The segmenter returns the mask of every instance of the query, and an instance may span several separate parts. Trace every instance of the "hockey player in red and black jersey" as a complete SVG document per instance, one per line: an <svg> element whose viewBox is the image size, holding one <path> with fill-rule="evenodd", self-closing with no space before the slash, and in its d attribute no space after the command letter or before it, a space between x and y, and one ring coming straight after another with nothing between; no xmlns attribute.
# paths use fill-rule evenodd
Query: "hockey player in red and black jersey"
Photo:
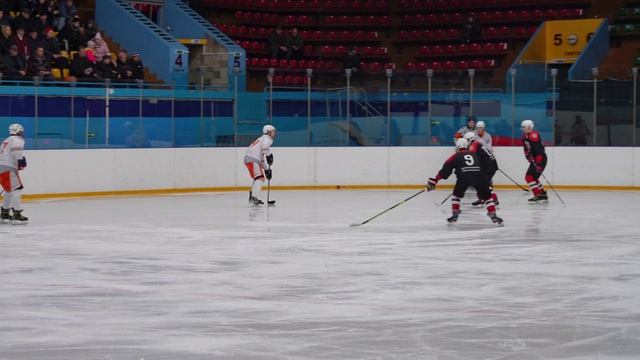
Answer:
<svg viewBox="0 0 640 360"><path fill-rule="evenodd" d="M540 202L544 203L548 202L548 198L547 194L539 180L547 164L547 158L544 147L539 132L534 130L534 122L531 120L524 120L521 124L521 128L523 135L522 139L524 148L524 153L526 158L529 163L529 167L526 173L525 179L534 196L528 200L531 204Z"/></svg>
<svg viewBox="0 0 640 360"><path fill-rule="evenodd" d="M438 181L442 179L446 179L455 171L457 179L453 192L452 203L452 216L447 219L450 224L454 224L457 220L460 213L460 201L464 196L466 190L470 187L475 188L478 193L478 197L483 200L487 209L488 215L497 226L502 226L503 220L496 215L496 210L494 202L491 197L491 193L487 182L482 172L481 162L477 154L469 150L469 144L466 139L462 138L456 141L457 152L447 159L435 178L429 178L427 185L427 190L430 191L434 190Z"/></svg>
<svg viewBox="0 0 640 360"><path fill-rule="evenodd" d="M489 187L491 193L491 197L495 205L499 205L498 197L493 188L492 178L498 170L498 164L494 154L487 148L481 142L477 141L475 132L469 132L463 136L469 143L469 150L476 153L480 161L482 173ZM480 198L471 204L475 207L484 204L484 200L480 199Z"/></svg>

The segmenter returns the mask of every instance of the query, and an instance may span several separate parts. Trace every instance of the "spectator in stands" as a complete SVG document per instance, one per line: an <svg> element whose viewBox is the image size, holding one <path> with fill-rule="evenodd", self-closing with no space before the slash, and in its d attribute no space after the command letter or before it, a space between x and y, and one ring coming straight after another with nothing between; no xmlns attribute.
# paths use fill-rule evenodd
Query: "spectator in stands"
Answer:
<svg viewBox="0 0 640 360"><path fill-rule="evenodd" d="M128 54L124 51L119 51L116 62L116 69L118 72L118 78L124 82L129 82L134 80L133 72L131 68L129 63Z"/></svg>
<svg viewBox="0 0 640 360"><path fill-rule="evenodd" d="M98 60L101 60L105 55L109 55L110 51L107 44L106 43L103 39L100 33L98 33L100 32L96 33L92 40L94 45L93 48L94 54Z"/></svg>
<svg viewBox="0 0 640 360"><path fill-rule="evenodd" d="M29 56L31 56L35 51L37 47L43 47L44 49L44 41L39 35L38 31L34 28L33 27L30 31L28 39L27 37L27 41L29 48Z"/></svg>
<svg viewBox="0 0 640 360"><path fill-rule="evenodd" d="M289 50L289 54L288 58L298 60L302 59L304 55L304 42L302 38L299 33L298 29L295 27L291 29L290 34L288 38L287 46Z"/></svg>
<svg viewBox="0 0 640 360"><path fill-rule="evenodd" d="M38 13L37 17L34 21L32 25L33 26L31 30L36 30L39 35L44 35L44 30L52 25L50 24L47 13Z"/></svg>
<svg viewBox="0 0 640 360"><path fill-rule="evenodd" d="M10 55L9 54L9 50L11 46L13 43L12 34L12 30L10 25L3 25L1 30L0 39L0 51L1 55L6 56Z"/></svg>
<svg viewBox="0 0 640 360"><path fill-rule="evenodd" d="M61 30L59 36L61 43L65 44L65 49L74 49L73 44L76 44L76 39L79 33L80 21L79 17L75 16L71 21L66 23L65 27Z"/></svg>
<svg viewBox="0 0 640 360"><path fill-rule="evenodd" d="M10 16L7 16L8 13L2 10L0 10L0 26L10 25L11 24L11 20Z"/></svg>
<svg viewBox="0 0 640 360"><path fill-rule="evenodd" d="M92 40L88 41L87 46L85 49L85 53L88 60L94 64L98 63L98 59L95 54L94 50L95 44Z"/></svg>
<svg viewBox="0 0 640 360"><path fill-rule="evenodd" d="M361 58L356 46L352 46L347 53L344 58L344 69L351 69L354 73L358 72L361 68Z"/></svg>
<svg viewBox="0 0 640 360"><path fill-rule="evenodd" d="M85 27L87 36L89 36L89 38L93 38L97 35L98 31L94 20L92 19L90 19L87 23Z"/></svg>
<svg viewBox="0 0 640 360"><path fill-rule="evenodd" d="M270 34L268 40L268 44L270 52L272 58L282 59L287 58L289 50L287 46L287 37L283 30L282 26L277 26L275 30Z"/></svg>
<svg viewBox="0 0 640 360"><path fill-rule="evenodd" d="M91 81L97 78L93 63L87 58L85 50L83 47L79 48L79 49L77 54L71 63L70 74L72 76L79 81Z"/></svg>
<svg viewBox="0 0 640 360"><path fill-rule="evenodd" d="M572 126L572 132L571 143L577 146L587 146L587 137L593 134L592 133L582 118L580 114L575 115L575 120Z"/></svg>
<svg viewBox="0 0 640 360"><path fill-rule="evenodd" d="M69 64L68 59L67 59L61 55L61 49L58 40L54 31L52 28L47 28L45 31L44 48L46 56L50 59L52 66L58 68L68 68Z"/></svg>
<svg viewBox="0 0 640 360"><path fill-rule="evenodd" d="M52 20L51 15L53 15L53 5L51 1L45 0L37 0L37 1L33 8L34 12L35 12L41 15L46 14L48 18L48 20Z"/></svg>
<svg viewBox="0 0 640 360"><path fill-rule="evenodd" d="M468 14L467 22L463 25L461 33L462 35L462 42L467 44L472 42L479 38L481 32L480 27L478 23L475 18L475 14Z"/></svg>
<svg viewBox="0 0 640 360"><path fill-rule="evenodd" d="M59 31L63 29L65 25L73 19L77 14L77 9L72 0L63 0L60 4L58 11L58 17L56 23L56 27Z"/></svg>
<svg viewBox="0 0 640 360"><path fill-rule="evenodd" d="M15 28L17 32L17 29L21 28L25 30L29 30L32 25L31 13L29 9L29 8L24 7L21 11L19 15L14 19L13 24L14 30Z"/></svg>
<svg viewBox="0 0 640 360"><path fill-rule="evenodd" d="M29 60L27 73L28 77L37 78L42 81L55 81L55 78L52 76L50 63L45 54L44 48L42 46L38 46L33 52L33 53Z"/></svg>
<svg viewBox="0 0 640 360"><path fill-rule="evenodd" d="M118 79L118 75L119 75L118 71L112 61L111 56L107 54L102 57L102 61L96 65L96 70L99 77L103 79Z"/></svg>
<svg viewBox="0 0 640 360"><path fill-rule="evenodd" d="M134 80L143 81L144 79L144 67L140 57L140 53L133 53L129 62L129 65L132 71Z"/></svg>
<svg viewBox="0 0 640 360"><path fill-rule="evenodd" d="M5 61L5 70L3 73L5 78L15 80L22 80L27 73L27 63L25 58L21 55L19 53L18 47L14 44L9 47L9 54Z"/></svg>
<svg viewBox="0 0 640 360"><path fill-rule="evenodd" d="M19 54L25 57L26 58L28 58L29 52L29 47L27 39L25 36L25 32L24 28L17 28L16 33L12 39L13 44L17 46L18 48Z"/></svg>
<svg viewBox="0 0 640 360"><path fill-rule="evenodd" d="M91 40L86 33L86 30L84 26L80 25L77 29L77 33L74 35L76 35L72 44L73 48L86 47L88 46L88 42Z"/></svg>

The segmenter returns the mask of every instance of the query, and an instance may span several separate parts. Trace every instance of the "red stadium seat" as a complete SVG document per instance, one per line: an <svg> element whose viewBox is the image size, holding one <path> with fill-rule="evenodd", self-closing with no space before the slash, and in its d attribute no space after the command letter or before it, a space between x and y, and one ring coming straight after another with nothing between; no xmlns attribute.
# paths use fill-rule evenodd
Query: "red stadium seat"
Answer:
<svg viewBox="0 0 640 360"><path fill-rule="evenodd" d="M248 64L252 67L260 67L261 62L259 58L251 58L250 60L250 64Z"/></svg>
<svg viewBox="0 0 640 360"><path fill-rule="evenodd" d="M491 59L484 59L482 63L482 67L486 69L490 69L494 67L495 65L495 60Z"/></svg>
<svg viewBox="0 0 640 360"><path fill-rule="evenodd" d="M381 72L383 68L383 65L379 62L375 62L371 63L371 71L374 72Z"/></svg>
<svg viewBox="0 0 640 360"><path fill-rule="evenodd" d="M509 10L504 13L504 20L516 20L516 18L517 16L515 11Z"/></svg>
<svg viewBox="0 0 640 360"><path fill-rule="evenodd" d="M542 10L536 9L531 12L531 18L536 19L543 19L544 17L544 13Z"/></svg>
<svg viewBox="0 0 640 360"><path fill-rule="evenodd" d="M341 45L336 47L335 52L338 55L345 55L348 51L348 50L347 46Z"/></svg>
<svg viewBox="0 0 640 360"><path fill-rule="evenodd" d="M361 69L364 71L369 71L370 69L370 64L365 62L361 62L360 65Z"/></svg>
<svg viewBox="0 0 640 360"><path fill-rule="evenodd" d="M473 69L480 69L482 66L482 61L478 59L472 59L469 63L469 67Z"/></svg>
<svg viewBox="0 0 640 360"><path fill-rule="evenodd" d="M398 32L398 39L400 40L404 40L408 39L408 32L403 30Z"/></svg>
<svg viewBox="0 0 640 360"><path fill-rule="evenodd" d="M337 68L337 63L335 61L329 60L330 61L325 61L324 66L325 69L328 70L333 70Z"/></svg>
<svg viewBox="0 0 640 360"><path fill-rule="evenodd" d="M522 36L527 34L527 28L523 26L518 26L513 29L513 34L517 36Z"/></svg>
<svg viewBox="0 0 640 360"><path fill-rule="evenodd" d="M442 54L444 53L444 49L443 46L439 45L435 45L431 47L431 50L432 54L437 55Z"/></svg>
<svg viewBox="0 0 640 360"><path fill-rule="evenodd" d="M444 52L448 54L452 54L456 52L456 49L454 45L450 44L444 47Z"/></svg>
<svg viewBox="0 0 640 360"><path fill-rule="evenodd" d="M270 59L270 65L268 66L276 68L279 66L279 63L278 59Z"/></svg>
<svg viewBox="0 0 640 360"><path fill-rule="evenodd" d="M283 68L287 68L288 66L288 60L284 59L280 59L279 62L278 67Z"/></svg>
<svg viewBox="0 0 640 360"><path fill-rule="evenodd" d="M313 45L305 45L304 48L304 53L306 56L310 56L314 54L315 53L315 49Z"/></svg>
<svg viewBox="0 0 640 360"><path fill-rule="evenodd" d="M301 69L305 69L309 66L307 66L307 61L305 60L299 60L298 63L298 67Z"/></svg>
<svg viewBox="0 0 640 360"><path fill-rule="evenodd" d="M307 68L315 69L317 68L317 64L315 60L308 60L307 63Z"/></svg>
<svg viewBox="0 0 640 360"><path fill-rule="evenodd" d="M379 38L379 33L376 31L369 31L365 33L367 41L368 40L378 40Z"/></svg>
<svg viewBox="0 0 640 360"><path fill-rule="evenodd" d="M359 30L355 32L355 40L365 40L366 38L366 33L363 31Z"/></svg>
<svg viewBox="0 0 640 360"><path fill-rule="evenodd" d="M260 67L264 67L265 68L270 67L270 63L271 63L270 59L266 58L262 58L261 60L260 58Z"/></svg>
<svg viewBox="0 0 640 360"><path fill-rule="evenodd" d="M330 24L334 24L338 23L338 19L334 15L330 15L330 16L325 17L325 23Z"/></svg>
<svg viewBox="0 0 640 360"><path fill-rule="evenodd" d="M345 31L347 30L340 32L340 38L343 40L352 40L354 39L354 35L353 31Z"/></svg>
<svg viewBox="0 0 640 360"><path fill-rule="evenodd" d="M325 33L319 30L318 30L314 32L314 34L313 38L316 40L321 40L325 39Z"/></svg>
<svg viewBox="0 0 640 360"><path fill-rule="evenodd" d="M344 24L350 24L351 22L351 17L346 15L343 15L339 17L339 23Z"/></svg>
<svg viewBox="0 0 640 360"><path fill-rule="evenodd" d="M469 62L466 60L459 60L456 64L456 68L464 70L469 68Z"/></svg>
<svg viewBox="0 0 640 360"><path fill-rule="evenodd" d="M422 71L426 71L429 67L430 64L426 62L421 62L417 64L417 70Z"/></svg>
<svg viewBox="0 0 640 360"><path fill-rule="evenodd" d="M293 85L294 83L294 76L292 75L285 75L284 83L287 85Z"/></svg>
<svg viewBox="0 0 640 360"><path fill-rule="evenodd" d="M459 13L454 13L453 15L452 13L451 21L454 22L463 22L465 20L465 16L463 14Z"/></svg>
<svg viewBox="0 0 640 360"><path fill-rule="evenodd" d="M326 45L321 47L321 54L325 56L333 55L335 52L333 47Z"/></svg>
<svg viewBox="0 0 640 360"><path fill-rule="evenodd" d="M415 71L416 69L416 64L415 64L411 62L410 62L405 65L405 70L408 71Z"/></svg>
<svg viewBox="0 0 640 360"><path fill-rule="evenodd" d="M389 16L385 15L383 15L378 18L378 24L385 26L387 26L391 24L391 20Z"/></svg>
<svg viewBox="0 0 640 360"><path fill-rule="evenodd" d="M409 32L409 39L414 40L419 40L421 36L421 32L416 30L413 30Z"/></svg>
<svg viewBox="0 0 640 360"><path fill-rule="evenodd" d="M424 30L422 33L422 37L425 39L432 39L434 34L433 33L431 30Z"/></svg>
<svg viewBox="0 0 640 360"><path fill-rule="evenodd" d="M437 70L441 70L442 68L442 63L439 61L432 61L430 65L430 69Z"/></svg>
<svg viewBox="0 0 640 360"><path fill-rule="evenodd" d="M363 17L359 15L357 15L353 17L353 23L357 25L360 25L365 23L365 21Z"/></svg>
<svg viewBox="0 0 640 360"><path fill-rule="evenodd" d="M487 36L492 37L497 36L497 28L493 27L489 27L484 29L483 28L483 32L485 36Z"/></svg>
<svg viewBox="0 0 640 360"><path fill-rule="evenodd" d="M558 17L559 16L558 11L557 9L548 9L544 11L544 18L549 19L553 19Z"/></svg>
<svg viewBox="0 0 640 360"><path fill-rule="evenodd" d="M283 75L275 75L273 79L273 84L277 86L280 86L285 84L285 79Z"/></svg>
<svg viewBox="0 0 640 360"><path fill-rule="evenodd" d="M499 21L504 19L504 12L499 10L494 12L493 11L492 19L496 21Z"/></svg>
<svg viewBox="0 0 640 360"><path fill-rule="evenodd" d="M453 61L449 60L445 61L444 61L442 65L442 69L447 70L453 70L455 67L455 63Z"/></svg>
<svg viewBox="0 0 640 360"><path fill-rule="evenodd" d="M431 54L431 47L426 45L424 45L420 47L419 53L422 55L427 55Z"/></svg>
<svg viewBox="0 0 640 360"><path fill-rule="evenodd" d="M526 20L529 19L531 14L530 14L529 10L525 10L527 9L523 10L520 10L517 14L518 19L522 20Z"/></svg>
<svg viewBox="0 0 640 360"><path fill-rule="evenodd" d="M337 40L338 38L338 33L334 31L329 31L327 34L327 39L330 40Z"/></svg>
<svg viewBox="0 0 640 360"><path fill-rule="evenodd" d="M293 69L299 68L298 67L298 61L294 59L290 59L292 60L289 60L289 67Z"/></svg>
<svg viewBox="0 0 640 360"><path fill-rule="evenodd" d="M469 46L466 44L459 44L456 49L456 52L461 53L465 53L469 52Z"/></svg>
<svg viewBox="0 0 640 360"><path fill-rule="evenodd" d="M501 26L503 27L498 28L497 33L501 36L506 36L511 34L511 28L510 28L506 26Z"/></svg>

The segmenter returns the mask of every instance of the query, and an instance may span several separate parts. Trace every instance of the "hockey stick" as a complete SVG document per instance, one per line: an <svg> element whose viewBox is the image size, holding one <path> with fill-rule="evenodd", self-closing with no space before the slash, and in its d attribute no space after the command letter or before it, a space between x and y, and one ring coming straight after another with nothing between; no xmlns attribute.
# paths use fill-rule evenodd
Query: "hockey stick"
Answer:
<svg viewBox="0 0 640 360"><path fill-rule="evenodd" d="M275 206L276 201L274 200L270 200L270 180L272 179L268 179L267 190L267 205L270 206ZM270 170L271 170L270 166L269 169Z"/></svg>
<svg viewBox="0 0 640 360"><path fill-rule="evenodd" d="M426 189L423 189L413 195L383 211L368 219L360 223L354 223L349 226L354 227L355 227L364 225L378 217L403 204L410 200L426 191Z"/></svg>
<svg viewBox="0 0 640 360"><path fill-rule="evenodd" d="M444 205L449 198L454 194L452 193L450 193L440 204L440 206Z"/></svg>
<svg viewBox="0 0 640 360"><path fill-rule="evenodd" d="M551 189L558 198L563 205L564 206L566 207L567 206L563 199L560 196L558 192L557 192L549 181L544 174L541 174L541 175L547 183Z"/></svg>
<svg viewBox="0 0 640 360"><path fill-rule="evenodd" d="M522 190L526 192L528 192L528 189L525 188L519 184L511 177L503 171L500 169L498 169L502 174L510 180L518 187Z"/></svg>

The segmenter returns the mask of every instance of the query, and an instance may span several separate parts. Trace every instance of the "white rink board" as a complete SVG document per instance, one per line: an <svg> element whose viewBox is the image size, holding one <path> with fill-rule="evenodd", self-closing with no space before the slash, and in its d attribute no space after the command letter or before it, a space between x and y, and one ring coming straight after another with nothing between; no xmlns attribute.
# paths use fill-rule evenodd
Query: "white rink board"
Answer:
<svg viewBox="0 0 640 360"><path fill-rule="evenodd" d="M247 186L249 182L247 171L242 163L244 148L174 148L168 149L117 149L81 150L26 151L30 166L22 172L26 194L44 194L86 192ZM273 186L359 185L422 185L427 177L433 176L453 149L449 147L372 147L274 148L275 161ZM562 147L547 149L549 160L546 176L557 185L606 186L640 186L640 148ZM522 183L527 166L520 147L498 147L496 153L501 169ZM496 184L512 184L499 173L494 180Z"/></svg>

